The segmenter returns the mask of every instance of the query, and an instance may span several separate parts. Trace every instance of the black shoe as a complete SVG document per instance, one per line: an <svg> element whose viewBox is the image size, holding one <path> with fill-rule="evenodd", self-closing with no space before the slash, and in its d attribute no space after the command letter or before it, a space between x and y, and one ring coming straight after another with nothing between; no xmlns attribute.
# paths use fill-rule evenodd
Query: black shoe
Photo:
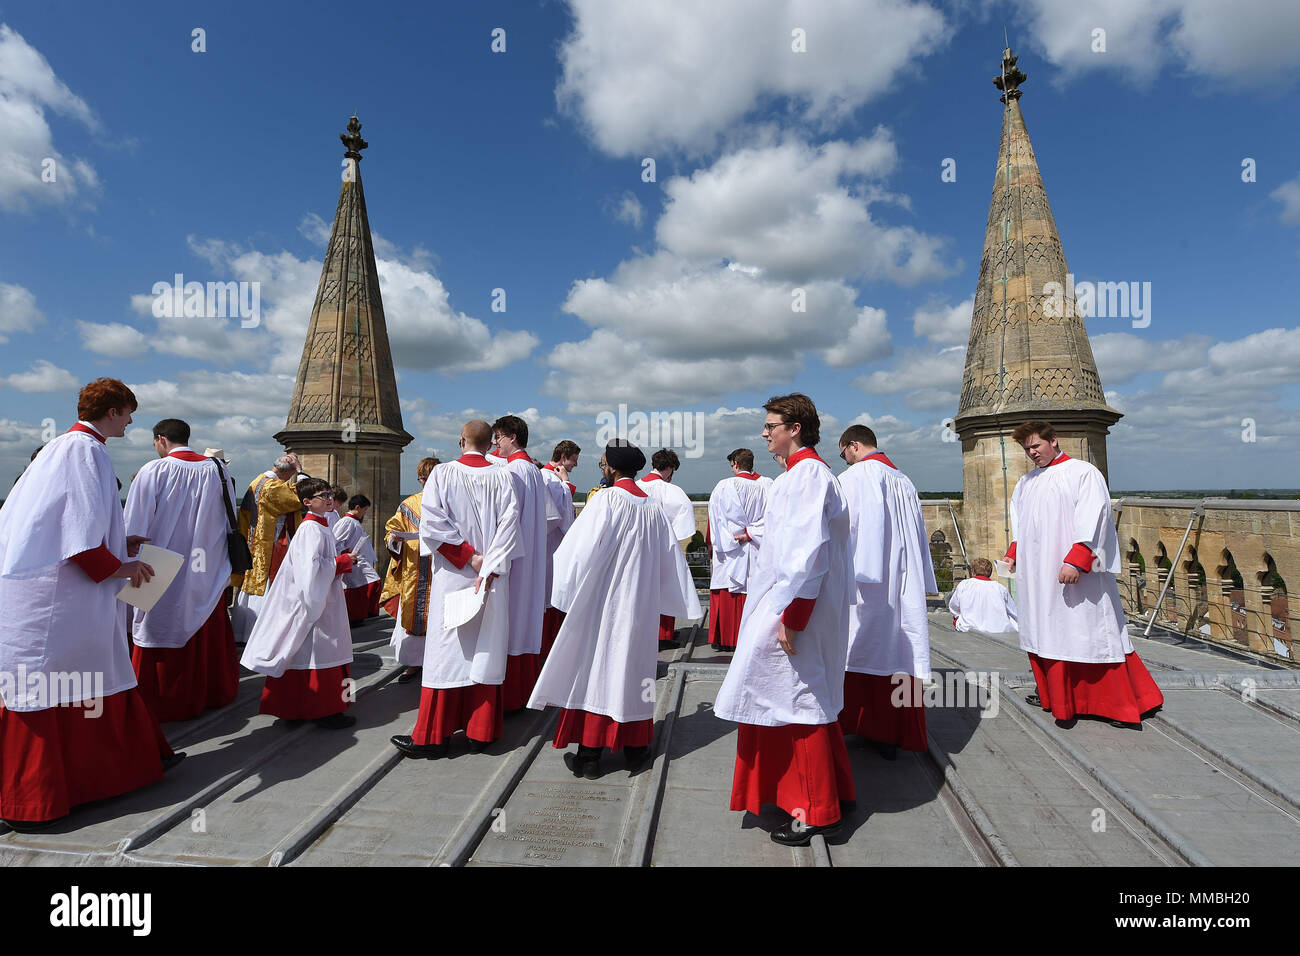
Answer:
<svg viewBox="0 0 1300 956"><path fill-rule="evenodd" d="M682 642L677 640L670 640L668 641L660 640L658 645L660 651L671 649L682 648Z"/></svg>
<svg viewBox="0 0 1300 956"><path fill-rule="evenodd" d="M884 759L888 761L897 761L898 749L897 745L891 744L887 744L875 741L868 741L873 749Z"/></svg>
<svg viewBox="0 0 1300 956"><path fill-rule="evenodd" d="M1102 718L1102 720L1112 726L1120 729L1141 730L1142 726L1140 721L1135 723L1121 721L1117 719L1107 718Z"/></svg>
<svg viewBox="0 0 1300 956"><path fill-rule="evenodd" d="M421 667L407 666L403 671L396 679L396 683L401 684L405 684L410 682L420 675Z"/></svg>
<svg viewBox="0 0 1300 956"><path fill-rule="evenodd" d="M1038 694L1034 693L1027 696L1025 698L1026 703L1032 706L1042 707L1041 700Z"/></svg>
<svg viewBox="0 0 1300 956"><path fill-rule="evenodd" d="M579 754L565 753L564 758L565 763L575 777L584 777L592 780L599 778L599 758L582 754L581 747Z"/></svg>
<svg viewBox="0 0 1300 956"><path fill-rule="evenodd" d="M1067 720L1063 720L1058 718L1055 721L1056 727L1067 730L1071 729L1077 724L1077 717L1073 717Z"/></svg>
<svg viewBox="0 0 1300 956"><path fill-rule="evenodd" d="M771 839L778 844L793 847L808 846L813 836L818 834L832 835L840 830L843 821L837 821L831 824L823 826L812 826L797 824L797 820L793 819L780 828L770 834Z"/></svg>
<svg viewBox="0 0 1300 956"><path fill-rule="evenodd" d="M446 740L442 744L423 745L415 745L411 736L407 735L395 735L390 738L391 743L406 756L415 759L438 759L446 756L450 746Z"/></svg>
<svg viewBox="0 0 1300 956"><path fill-rule="evenodd" d="M318 726L324 729L344 729L355 725L357 721L357 717L340 712L338 713L315 719L314 723Z"/></svg>
<svg viewBox="0 0 1300 956"><path fill-rule="evenodd" d="M162 769L165 774L185 759L187 752L176 752L169 756L162 759Z"/></svg>
<svg viewBox="0 0 1300 956"><path fill-rule="evenodd" d="M645 764L650 754L650 747L647 745L634 747L630 746L624 748L625 763L628 770L633 773L641 769Z"/></svg>
<svg viewBox="0 0 1300 956"><path fill-rule="evenodd" d="M61 817L44 821L22 821L5 819L1 821L17 833L31 833L42 832L50 829L67 818L66 814Z"/></svg>
<svg viewBox="0 0 1300 956"><path fill-rule="evenodd" d="M469 742L469 749L471 753L478 754L483 752L491 745L492 741L481 741L471 738L467 738Z"/></svg>

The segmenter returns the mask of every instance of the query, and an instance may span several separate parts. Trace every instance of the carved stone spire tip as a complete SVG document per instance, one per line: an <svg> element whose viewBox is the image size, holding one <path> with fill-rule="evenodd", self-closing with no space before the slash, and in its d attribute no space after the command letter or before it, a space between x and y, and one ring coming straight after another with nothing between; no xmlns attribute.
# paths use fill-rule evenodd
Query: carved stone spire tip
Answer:
<svg viewBox="0 0 1300 956"><path fill-rule="evenodd" d="M368 147L368 143L360 136L361 125L355 113L347 123L346 132L340 134L341 141L348 148L344 156L359 161L362 157L360 151Z"/></svg>
<svg viewBox="0 0 1300 956"><path fill-rule="evenodd" d="M999 101L1005 104L1011 99L1019 99L1021 95L1019 87L1027 78L1026 74L1019 70L1016 64L1018 59L1009 45L1003 51L1000 75L994 76L992 81L996 88L1004 92Z"/></svg>

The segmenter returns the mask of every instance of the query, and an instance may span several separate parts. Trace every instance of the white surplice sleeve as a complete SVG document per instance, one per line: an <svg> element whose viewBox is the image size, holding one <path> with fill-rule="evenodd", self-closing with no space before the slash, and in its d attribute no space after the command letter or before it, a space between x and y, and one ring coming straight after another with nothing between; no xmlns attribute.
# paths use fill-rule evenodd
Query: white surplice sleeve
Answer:
<svg viewBox="0 0 1300 956"><path fill-rule="evenodd" d="M1074 541L1088 546L1095 556L1093 570L1103 570L1116 575L1121 569L1118 541L1112 517L1109 493L1100 471L1086 462L1081 462L1082 467L1077 468L1079 475L1074 511Z"/></svg>

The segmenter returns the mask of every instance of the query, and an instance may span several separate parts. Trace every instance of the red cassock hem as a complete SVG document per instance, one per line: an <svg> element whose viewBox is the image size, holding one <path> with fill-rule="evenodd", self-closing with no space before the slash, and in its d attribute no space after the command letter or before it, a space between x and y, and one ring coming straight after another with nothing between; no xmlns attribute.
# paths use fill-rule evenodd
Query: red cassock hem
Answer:
<svg viewBox="0 0 1300 956"><path fill-rule="evenodd" d="M653 718L621 723L608 716L580 710L561 709L553 743L554 748L563 748L573 744L589 747L608 747L612 752L627 747L649 746L653 739Z"/></svg>
<svg viewBox="0 0 1300 956"><path fill-rule="evenodd" d="M555 608L548 607L545 612L543 620L541 651L541 660L544 662L549 654L565 618L565 612Z"/></svg>
<svg viewBox="0 0 1300 956"><path fill-rule="evenodd" d="M763 804L773 804L811 826L826 826L841 818L840 801L854 801L855 793L847 751L839 724L762 726L740 723L738 727L737 755L730 808L759 814Z"/></svg>
<svg viewBox="0 0 1300 956"><path fill-rule="evenodd" d="M137 677L139 691L158 721L165 722L189 719L209 708L226 706L235 699L238 689L239 671L232 627L223 597L199 630L180 648L148 648L132 645L132 665Z"/></svg>
<svg viewBox="0 0 1300 956"><path fill-rule="evenodd" d="M746 599L746 593L736 593L723 589L712 589L710 593L709 620L709 630L708 639L710 643L720 643L723 649L733 649L737 646L740 623Z"/></svg>
<svg viewBox="0 0 1300 956"><path fill-rule="evenodd" d="M344 712L350 704L345 698L344 681L350 677L350 663L323 669L287 669L280 678L267 676L258 712L288 720L321 718Z"/></svg>
<svg viewBox="0 0 1300 956"><path fill-rule="evenodd" d="M659 628L658 639L662 642L673 641L675 638L675 618L670 615L660 615L659 620Z"/></svg>
<svg viewBox="0 0 1300 956"><path fill-rule="evenodd" d="M435 689L422 688L419 710L412 734L413 743L418 745L441 744L462 728L469 738L482 742L490 742L499 738L503 732L502 685L488 685L475 684L465 687Z"/></svg>
<svg viewBox="0 0 1300 956"><path fill-rule="evenodd" d="M844 706L838 721L844 735L855 734L882 744L892 744L904 750L923 752L927 751L926 715L923 700L924 683L911 675L879 675L845 672ZM902 704L895 705L901 694Z"/></svg>
<svg viewBox="0 0 1300 956"><path fill-rule="evenodd" d="M515 711L526 707L541 669L541 654L522 654L508 656L505 677L502 686L502 707L505 712Z"/></svg>
<svg viewBox="0 0 1300 956"><path fill-rule="evenodd" d="M79 706L58 706L34 712L15 712L0 707L0 818L30 822L56 819L69 813L73 806L126 793L156 781L162 777L162 759L173 754L160 727L136 687L102 698L102 714Z"/></svg>
<svg viewBox="0 0 1300 956"><path fill-rule="evenodd" d="M348 617L350 622L358 622L379 615L379 600L382 590L382 581L375 581L360 587L345 589L344 594Z"/></svg>
<svg viewBox="0 0 1300 956"><path fill-rule="evenodd" d="M1043 658L1033 654L1028 655L1042 706L1060 720L1068 720L1080 714L1110 718L1129 723L1139 723L1143 714L1164 704L1163 695L1136 653L1131 651L1121 663L1082 663Z"/></svg>

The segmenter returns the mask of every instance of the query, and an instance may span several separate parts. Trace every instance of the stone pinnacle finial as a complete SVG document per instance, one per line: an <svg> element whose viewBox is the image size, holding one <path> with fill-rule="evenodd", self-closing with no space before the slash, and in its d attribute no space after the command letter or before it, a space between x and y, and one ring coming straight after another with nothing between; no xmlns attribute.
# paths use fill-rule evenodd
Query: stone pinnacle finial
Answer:
<svg viewBox="0 0 1300 956"><path fill-rule="evenodd" d="M1019 99L1022 94L1018 87L1027 79L1027 75L1017 68L1016 63L1018 58L1008 45L1003 52L1001 73L993 78L993 83L996 88L1003 91L1000 101L1005 104L1011 99Z"/></svg>
<svg viewBox="0 0 1300 956"><path fill-rule="evenodd" d="M344 156L358 161L362 158L360 151L368 147L368 143L360 136L361 125L355 113L347 124L347 133L340 133L340 139L348 149Z"/></svg>

